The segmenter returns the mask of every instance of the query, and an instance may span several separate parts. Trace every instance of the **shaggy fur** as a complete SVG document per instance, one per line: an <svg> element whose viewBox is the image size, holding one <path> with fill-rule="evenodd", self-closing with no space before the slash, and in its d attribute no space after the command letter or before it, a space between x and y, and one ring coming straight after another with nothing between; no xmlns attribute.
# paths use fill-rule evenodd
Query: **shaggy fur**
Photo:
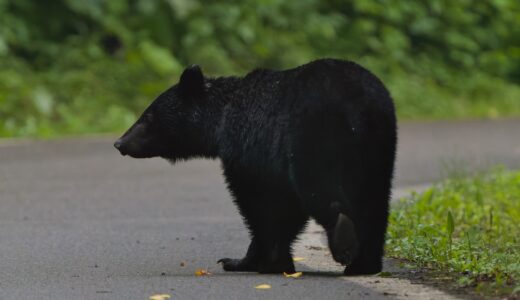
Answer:
<svg viewBox="0 0 520 300"><path fill-rule="evenodd" d="M378 78L362 67L352 62L330 59L321 59L293 69L281 71L256 70L242 77L205 78L197 65L185 70L178 84L161 94L145 111L139 119L114 145L124 154L139 158L159 156L172 161L197 157L220 158L229 190L251 234L251 243L243 259L224 258L220 260L226 271L255 271L265 273L294 272L290 246L311 216L326 229L333 258L346 266L345 274L371 274L381 271L391 185L395 157L397 133L395 113L390 95Z"/></svg>

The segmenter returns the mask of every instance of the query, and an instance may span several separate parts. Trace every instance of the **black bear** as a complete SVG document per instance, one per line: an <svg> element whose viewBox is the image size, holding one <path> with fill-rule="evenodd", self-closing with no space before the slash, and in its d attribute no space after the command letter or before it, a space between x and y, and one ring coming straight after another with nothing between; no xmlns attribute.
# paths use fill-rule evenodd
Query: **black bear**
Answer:
<svg viewBox="0 0 520 300"><path fill-rule="evenodd" d="M223 258L219 261L226 271L254 271L262 273L294 272L290 246L312 216L326 231L333 259L346 266L345 275L371 274L381 272L397 137L394 105L388 91L377 77L356 63L333 59L320 59L292 69L280 71L258 69L242 77L207 78L198 66L191 66L183 72L178 83L159 95L137 121L114 145L122 153L139 159L158 156L173 161L199 157L220 158L228 188L250 232L251 242L244 259Z"/></svg>

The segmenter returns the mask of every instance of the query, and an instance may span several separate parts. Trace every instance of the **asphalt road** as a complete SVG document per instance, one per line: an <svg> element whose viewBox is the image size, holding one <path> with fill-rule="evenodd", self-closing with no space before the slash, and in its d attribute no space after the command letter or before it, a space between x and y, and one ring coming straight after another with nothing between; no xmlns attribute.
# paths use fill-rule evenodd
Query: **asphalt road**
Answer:
<svg viewBox="0 0 520 300"><path fill-rule="evenodd" d="M0 141L0 299L146 299L153 294L168 294L174 299L316 299L360 298L385 299L448 298L446 294L428 287L411 284L405 280L368 277L347 278L339 276L342 268L334 264L323 244L321 229L311 226L296 248L296 255L304 258L296 267L305 274L299 279L285 278L281 275L264 275L223 272L216 262L220 257L242 257L249 242L247 234L224 186L218 162L199 160L171 165L160 159L137 160L120 156L112 146L113 136L52 141ZM417 186L434 181L453 172L472 171L500 163L520 170L520 120L437 123L401 123L397 170L395 181L397 195L410 186ZM213 275L198 277L193 274L199 268L208 269ZM269 284L273 287L267 291L254 289L257 284Z"/></svg>

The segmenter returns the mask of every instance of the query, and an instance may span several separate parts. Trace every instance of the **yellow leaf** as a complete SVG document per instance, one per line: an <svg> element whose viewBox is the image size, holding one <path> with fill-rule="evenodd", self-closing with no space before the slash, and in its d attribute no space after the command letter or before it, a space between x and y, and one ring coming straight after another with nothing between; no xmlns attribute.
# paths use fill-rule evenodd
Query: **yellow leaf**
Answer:
<svg viewBox="0 0 520 300"><path fill-rule="evenodd" d="M271 289L271 285L267 284L261 284L254 287L257 289Z"/></svg>
<svg viewBox="0 0 520 300"><path fill-rule="evenodd" d="M153 295L148 298L151 300L163 300L172 298L169 296L171 295L165 294L156 294L158 295Z"/></svg>
<svg viewBox="0 0 520 300"><path fill-rule="evenodd" d="M295 262L297 262L305 260L305 258L301 257L294 257L293 260Z"/></svg>
<svg viewBox="0 0 520 300"><path fill-rule="evenodd" d="M302 276L304 274L301 272L297 272L290 274L289 274L285 272L283 273L285 277L292 278L298 278Z"/></svg>
<svg viewBox="0 0 520 300"><path fill-rule="evenodd" d="M211 273L204 269L198 269L195 273L196 276L206 276L211 275Z"/></svg>

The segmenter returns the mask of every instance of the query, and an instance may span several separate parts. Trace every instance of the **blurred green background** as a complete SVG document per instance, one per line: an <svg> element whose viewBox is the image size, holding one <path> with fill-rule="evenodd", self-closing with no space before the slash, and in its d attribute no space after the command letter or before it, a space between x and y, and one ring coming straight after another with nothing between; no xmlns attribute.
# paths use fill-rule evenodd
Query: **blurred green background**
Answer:
<svg viewBox="0 0 520 300"><path fill-rule="evenodd" d="M153 0L0 0L0 137L22 136L49 137L58 135L123 131L155 96L177 81L179 74L186 65L198 63L208 75L242 75L256 67L279 68L293 67L321 57L345 58L359 62L382 78L392 92L400 119L492 118L520 115L520 0L401 0L321 0L253 0L237 1Z"/></svg>

